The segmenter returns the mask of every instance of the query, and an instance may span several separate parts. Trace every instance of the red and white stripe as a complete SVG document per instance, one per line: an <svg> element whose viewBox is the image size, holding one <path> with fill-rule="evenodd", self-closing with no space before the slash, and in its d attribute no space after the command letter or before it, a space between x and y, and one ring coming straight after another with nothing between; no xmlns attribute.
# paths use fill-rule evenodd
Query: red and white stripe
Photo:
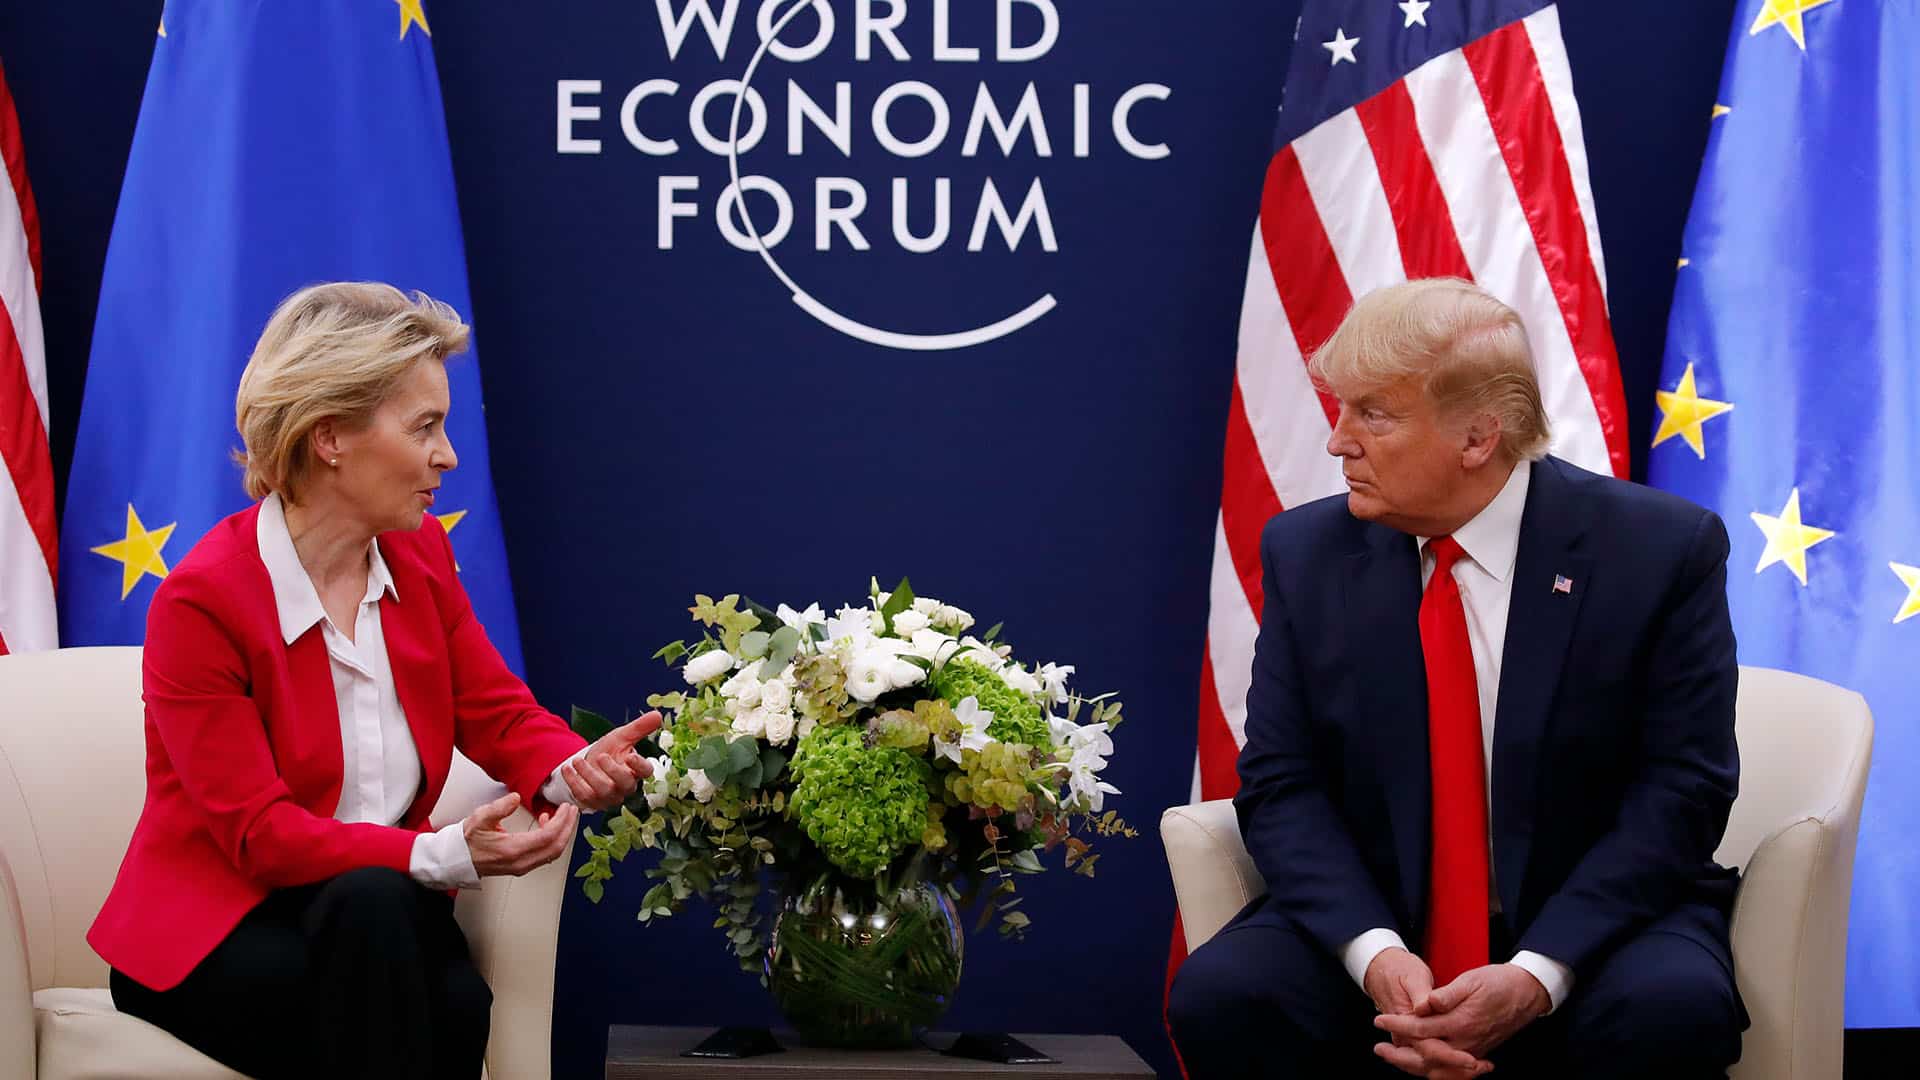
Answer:
<svg viewBox="0 0 1920 1080"><path fill-rule="evenodd" d="M53 473L48 440L48 405L44 346L39 308L40 262L38 218L27 179L19 123L3 74L0 70L0 153L9 183L0 190L0 459L5 465L0 470L0 653L50 649L58 646L54 589L57 566Z"/></svg>
<svg viewBox="0 0 1920 1080"><path fill-rule="evenodd" d="M1552 453L1587 468L1625 476L1628 468L1624 398L1606 309L1605 278L1581 129L1556 9L1549 7L1458 50L1439 56L1363 103L1331 118L1276 153L1269 166L1246 279L1216 535L1193 798L1228 798L1238 789L1235 759L1244 740L1245 700L1262 602L1260 535L1265 522L1285 507L1344 491L1339 464L1325 449L1337 411L1308 381L1303 359L1331 335L1358 295L1409 278L1453 275L1477 281L1519 311L1527 326L1554 435Z"/></svg>

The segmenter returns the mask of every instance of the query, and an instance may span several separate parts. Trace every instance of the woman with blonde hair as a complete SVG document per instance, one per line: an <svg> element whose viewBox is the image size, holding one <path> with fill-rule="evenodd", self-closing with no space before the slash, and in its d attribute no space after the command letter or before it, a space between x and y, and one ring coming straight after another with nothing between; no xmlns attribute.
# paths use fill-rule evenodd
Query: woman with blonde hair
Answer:
<svg viewBox="0 0 1920 1080"><path fill-rule="evenodd" d="M148 797L112 890L87 939L110 965L116 1007L158 1025L217 1060L251 1076L479 1076L492 1000L453 918L450 892L493 875L521 875L568 852L580 811L618 806L650 770L632 747L660 722L651 713L586 746L506 666L472 613L445 531L429 513L442 475L458 463L444 424L451 406L445 362L466 347L469 330L447 305L379 283L325 283L297 291L274 311L241 378L235 407L250 507L218 523L163 580L150 607L144 661ZM437 832L428 825L456 748L509 787L510 793ZM509 834L500 823L522 803L537 813L536 828Z"/></svg>

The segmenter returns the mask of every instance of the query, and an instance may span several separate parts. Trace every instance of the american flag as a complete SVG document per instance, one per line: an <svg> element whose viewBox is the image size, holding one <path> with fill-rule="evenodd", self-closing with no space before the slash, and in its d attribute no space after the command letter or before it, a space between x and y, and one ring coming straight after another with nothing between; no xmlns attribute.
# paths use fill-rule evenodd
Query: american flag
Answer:
<svg viewBox="0 0 1920 1080"><path fill-rule="evenodd" d="M1325 451L1338 403L1315 390L1304 362L1333 332L1357 296L1407 278L1453 276L1474 280L1519 311L1526 324L1553 433L1552 453L1586 468L1627 474L1626 408L1606 308L1605 278L1579 115L1556 7L1541 0L1308 0L1298 24L1276 139L1251 244L1227 432L1200 700L1194 801L1230 797L1239 785L1234 763L1244 738L1245 700L1262 602L1259 541L1264 523L1287 507L1345 491L1340 464ZM1168 979L1186 950L1177 928Z"/></svg>
<svg viewBox="0 0 1920 1080"><path fill-rule="evenodd" d="M48 407L45 361L39 309L40 261L38 220L25 169L19 123L3 74L0 70L0 153L9 183L0 188L0 466L0 575L0 653L48 649L57 646L54 583L57 555L54 509L54 482L47 435Z"/></svg>

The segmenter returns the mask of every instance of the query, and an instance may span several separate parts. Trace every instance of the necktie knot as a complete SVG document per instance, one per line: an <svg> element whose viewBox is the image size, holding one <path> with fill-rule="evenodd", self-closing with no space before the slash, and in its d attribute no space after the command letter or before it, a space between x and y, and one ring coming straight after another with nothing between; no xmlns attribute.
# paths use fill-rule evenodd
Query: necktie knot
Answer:
<svg viewBox="0 0 1920 1080"><path fill-rule="evenodd" d="M1428 545L1429 550L1433 552L1435 559L1434 577L1438 577L1449 573L1453 565L1466 554L1464 550L1451 535L1433 538Z"/></svg>

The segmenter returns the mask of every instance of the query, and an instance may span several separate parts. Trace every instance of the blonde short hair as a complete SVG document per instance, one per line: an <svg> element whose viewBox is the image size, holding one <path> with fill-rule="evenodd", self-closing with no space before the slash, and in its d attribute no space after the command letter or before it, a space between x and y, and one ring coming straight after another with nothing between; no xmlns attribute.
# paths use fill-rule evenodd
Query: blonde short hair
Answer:
<svg viewBox="0 0 1920 1080"><path fill-rule="evenodd" d="M1551 435L1523 322L1514 310L1473 283L1455 278L1417 279L1378 289L1359 299L1333 335L1308 361L1313 380L1340 398L1351 398L1409 378L1422 378L1425 393L1444 417L1455 418L1490 412L1500 423L1502 448L1512 461L1538 459L1546 454Z"/></svg>
<svg viewBox="0 0 1920 1080"><path fill-rule="evenodd" d="M410 297L389 284L364 282L334 282L307 286L284 299L267 322L241 377L236 398L236 424L246 450L235 455L244 467L244 485L250 498L259 499L274 491L295 504L315 464L308 438L316 425L329 418L351 427L367 424L412 364L422 359L443 360L466 349L471 331L452 308L417 291Z"/></svg>

